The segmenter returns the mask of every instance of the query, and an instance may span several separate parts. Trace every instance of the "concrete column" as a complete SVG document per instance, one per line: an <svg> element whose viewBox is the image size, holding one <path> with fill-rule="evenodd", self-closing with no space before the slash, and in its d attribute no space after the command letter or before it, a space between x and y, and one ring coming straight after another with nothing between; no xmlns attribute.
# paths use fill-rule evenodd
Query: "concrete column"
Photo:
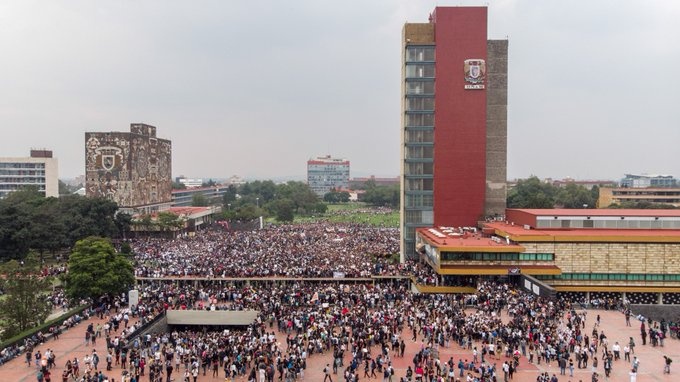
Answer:
<svg viewBox="0 0 680 382"><path fill-rule="evenodd" d="M622 292L622 300L625 302L627 299L627 292Z"/></svg>
<svg viewBox="0 0 680 382"><path fill-rule="evenodd" d="M586 292L586 305L589 306L590 306L590 292Z"/></svg>
<svg viewBox="0 0 680 382"><path fill-rule="evenodd" d="M663 305L663 292L660 292L658 295L658 303L659 305Z"/></svg>

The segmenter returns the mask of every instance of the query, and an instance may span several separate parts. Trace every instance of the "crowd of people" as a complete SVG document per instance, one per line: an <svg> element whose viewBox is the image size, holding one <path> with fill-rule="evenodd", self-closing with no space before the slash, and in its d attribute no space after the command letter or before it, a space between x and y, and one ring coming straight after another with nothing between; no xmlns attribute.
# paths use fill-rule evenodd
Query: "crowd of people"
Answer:
<svg viewBox="0 0 680 382"><path fill-rule="evenodd" d="M139 239L131 243L135 255L137 276L155 278L171 276L176 277L303 277L330 278L339 273L347 277L368 277L372 275L398 272L401 266L391 265L389 258L399 252L399 234L396 228L377 228L351 224L312 223L308 224L273 226L253 231L230 231L219 229L198 232L195 236L178 238L173 240L157 239Z"/></svg>
<svg viewBox="0 0 680 382"><path fill-rule="evenodd" d="M135 274L145 281L138 285L140 303L128 307L123 295L103 302L67 323L75 325L93 315L105 320L103 324L88 323L84 341L93 351L85 357L67 360L61 377L85 382L114 380L106 376L117 375L124 382L138 381L147 375L151 382L170 381L194 382L206 375L228 379L245 378L249 381L294 381L304 377L308 360L316 356L328 361L323 374L350 382L374 377L392 381L451 382L485 382L511 379L524 358L531 363L556 365L561 375L572 374L575 366L603 370L607 377L624 352L624 359L634 352L634 342L623 344L608 339L595 318L591 334L586 333L587 314L565 299L547 300L525 292L504 281L475 279L476 293L464 294L412 294L408 279L370 279L376 275L412 276L418 284L447 285L430 267L414 260L399 264L389 260L399 249L398 230L349 224L313 223L270 227L255 231L227 231L219 228L176 239L137 239L131 242L135 263ZM254 323L242 328L213 327L209 328L174 327L170 332L153 332L138 336L137 330L164 312L174 310L251 310L259 312ZM408 341L420 344L403 375L396 375L393 360L403 356ZM667 328L664 324L640 329L661 347ZM439 359L438 348L464 348L470 358ZM0 351L0 362L23 353L20 346ZM57 365L35 362L44 380ZM27 351L27 362L50 358ZM219 280L229 278L264 278L250 282ZM274 281L274 276L288 278L325 279ZM538 381L552 381L555 375L540 374ZM62 295L55 294L49 298L62 305ZM345 278L363 278L356 282L333 277L339 273ZM637 370L635 358L627 361Z"/></svg>
<svg viewBox="0 0 680 382"><path fill-rule="evenodd" d="M420 341L421 349L412 360L413 366L405 373L418 380L433 381L462 373L482 381L489 381L500 372L513 373L518 363L505 363L499 369L485 357L490 346L514 356L529 343L529 349L560 349L555 333L562 313L569 305L549 302L523 294L507 284L481 283L475 295L423 295L410 293L406 282L393 281L385 283L342 284L335 282L294 282L277 284L200 288L189 282L181 286L168 282L157 282L146 285L138 308L129 312L133 316L147 310L158 311L166 309L253 309L259 311L257 321L244 330L191 330L185 328L168 333L155 333L133 340L107 341L108 352L115 355L116 365L125 370L126 375L141 377L147 368L150 377L165 381L172 375L190 379L210 372L227 378L246 377L250 380L271 380L277 373L281 380L291 381L303 376L308 357L332 355L332 360L327 367L328 373L341 373L347 382L371 375L392 375L391 359L403 356L405 341ZM437 360L433 350L439 346L449 347L453 344L473 350L474 357L468 360ZM506 324L499 318L502 308L511 312L513 320ZM465 311L467 303L475 303L476 312ZM552 357L551 350L546 350L547 357Z"/></svg>

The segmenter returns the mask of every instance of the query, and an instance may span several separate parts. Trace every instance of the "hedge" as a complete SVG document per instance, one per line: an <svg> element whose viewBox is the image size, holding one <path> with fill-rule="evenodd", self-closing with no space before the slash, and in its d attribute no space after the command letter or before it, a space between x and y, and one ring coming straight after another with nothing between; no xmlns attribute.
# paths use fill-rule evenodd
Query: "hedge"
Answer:
<svg viewBox="0 0 680 382"><path fill-rule="evenodd" d="M4 349L20 342L23 346L23 340L27 338L32 336L40 331L44 331L48 329L56 324L61 324L68 319L73 316L81 313L89 307L89 305L84 305L75 308L56 318L48 321L37 327L32 328L24 331L0 343L0 349Z"/></svg>

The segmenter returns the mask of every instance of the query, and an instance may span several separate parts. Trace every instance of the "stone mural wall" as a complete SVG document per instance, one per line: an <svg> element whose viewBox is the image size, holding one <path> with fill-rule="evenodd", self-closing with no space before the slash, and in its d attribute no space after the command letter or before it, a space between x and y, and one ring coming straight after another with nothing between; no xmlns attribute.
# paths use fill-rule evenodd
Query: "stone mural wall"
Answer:
<svg viewBox="0 0 680 382"><path fill-rule="evenodd" d="M156 128L150 125L138 124L131 124L131 132L91 132L85 134L86 154L86 196L91 197L103 197L117 202L120 207L136 207L154 204L171 202L171 141L156 137Z"/></svg>

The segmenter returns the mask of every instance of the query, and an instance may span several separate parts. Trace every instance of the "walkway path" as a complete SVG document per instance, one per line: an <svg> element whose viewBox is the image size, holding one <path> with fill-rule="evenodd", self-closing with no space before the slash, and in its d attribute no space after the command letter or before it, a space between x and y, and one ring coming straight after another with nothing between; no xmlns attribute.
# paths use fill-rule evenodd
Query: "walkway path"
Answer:
<svg viewBox="0 0 680 382"><path fill-rule="evenodd" d="M623 345L632 335L637 345L635 351L640 361L640 367L637 382L665 381L672 382L680 381L680 340L671 338L667 339L664 347L642 346L639 334L639 321L632 321L632 327L626 327L623 315L615 311L589 310L586 325L586 333L591 332L597 314L601 315L601 326L609 340L610 344L616 341ZM104 324L103 320L91 319L62 334L58 340L51 340L38 348L44 353L48 348L56 351L57 367L53 372L53 381L60 380L66 360L77 356L81 361L85 354L92 352L93 346L85 346L84 341L85 332L88 322ZM547 372L551 375L556 374L560 382L590 382L592 374L589 369L574 370L574 377L564 376L559 376L559 369L554 362L549 365L531 365L522 357L518 372L514 376L513 382L534 382L539 373ZM23 356L15 359L0 367L0 381L35 382L36 366L27 367ZM395 369L395 382L405 375L406 368L410 365L414 355L420 350L421 342L410 341L410 332L405 331L406 349L404 358L392 358ZM318 382L323 381L323 368L327 363L332 364L331 353L310 356L304 381ZM599 366L600 381L624 382L629 381L630 364L621 360L614 361L612 375L608 380L604 378L602 361ZM439 348L440 360L445 361L452 357L456 362L459 358L472 359L471 352L461 348L455 343L448 348ZM663 354L675 360L671 368L671 375L663 374ZM96 349L103 361L106 348L104 339L97 341ZM197 381L224 381L223 375L215 379L209 375L199 377ZM118 366L108 375L120 381L121 370ZM285 334L277 333L277 341L285 345ZM343 381L342 374L332 376L334 381ZM351 354L346 352L345 365L349 365ZM499 369L505 357L497 359ZM360 367L360 377L363 376L363 367ZM246 377L240 377L237 381L245 381ZM498 377L501 382L503 377L501 372Z"/></svg>

